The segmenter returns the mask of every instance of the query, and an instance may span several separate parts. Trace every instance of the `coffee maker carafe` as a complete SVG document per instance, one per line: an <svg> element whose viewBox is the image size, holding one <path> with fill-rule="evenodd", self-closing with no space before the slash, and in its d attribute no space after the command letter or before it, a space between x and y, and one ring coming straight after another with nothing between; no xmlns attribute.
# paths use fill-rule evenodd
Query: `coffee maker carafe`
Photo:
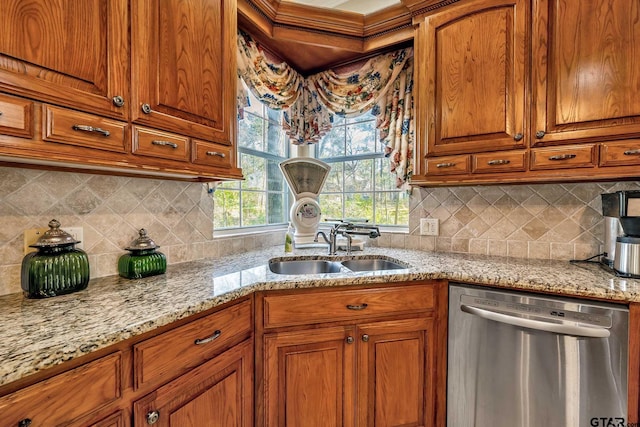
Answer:
<svg viewBox="0 0 640 427"><path fill-rule="evenodd" d="M618 256L618 264L620 264L620 254L616 254L616 245L620 246L617 239L626 236L619 218L633 216L640 216L640 190L634 190L632 191L619 191L612 193L605 193L601 194L602 202L602 209L605 222L604 253L600 260L602 264L608 267L614 268L616 261L616 256Z"/></svg>

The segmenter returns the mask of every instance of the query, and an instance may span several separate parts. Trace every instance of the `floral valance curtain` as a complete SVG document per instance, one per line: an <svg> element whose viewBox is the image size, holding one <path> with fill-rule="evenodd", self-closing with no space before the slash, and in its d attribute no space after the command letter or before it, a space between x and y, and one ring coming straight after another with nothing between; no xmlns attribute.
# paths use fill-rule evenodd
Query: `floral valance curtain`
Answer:
<svg viewBox="0 0 640 427"><path fill-rule="evenodd" d="M316 143L331 127L333 114L350 117L370 111L376 116L381 142L385 144L385 152L390 159L391 171L395 174L398 187L406 186L411 178L414 140L413 117L413 49L407 48L374 57L355 70L347 72L326 71L304 78L285 63L276 64L268 60L262 50L248 34L240 31L238 35L238 73L255 96L271 108L283 110L283 125L292 143L299 145ZM239 115L247 104L248 97L240 89L238 95Z"/></svg>

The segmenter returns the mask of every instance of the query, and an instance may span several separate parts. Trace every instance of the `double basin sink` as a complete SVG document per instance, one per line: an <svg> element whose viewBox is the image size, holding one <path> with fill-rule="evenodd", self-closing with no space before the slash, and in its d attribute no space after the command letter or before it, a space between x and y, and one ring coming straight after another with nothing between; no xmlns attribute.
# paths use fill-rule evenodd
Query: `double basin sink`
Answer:
<svg viewBox="0 0 640 427"><path fill-rule="evenodd" d="M269 267L270 271L277 274L292 275L321 274L347 272L367 272L406 269L411 267L399 261L381 258L351 258L343 261L320 259L296 260L291 260L273 259L269 261Z"/></svg>

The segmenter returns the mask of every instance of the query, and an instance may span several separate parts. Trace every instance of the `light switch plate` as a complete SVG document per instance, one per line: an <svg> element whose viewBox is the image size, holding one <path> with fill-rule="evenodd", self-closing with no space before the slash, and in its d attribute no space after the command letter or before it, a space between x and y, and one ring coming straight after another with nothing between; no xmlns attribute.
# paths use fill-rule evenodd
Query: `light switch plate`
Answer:
<svg viewBox="0 0 640 427"><path fill-rule="evenodd" d="M435 218L420 218L420 235L435 236L439 236L439 219Z"/></svg>

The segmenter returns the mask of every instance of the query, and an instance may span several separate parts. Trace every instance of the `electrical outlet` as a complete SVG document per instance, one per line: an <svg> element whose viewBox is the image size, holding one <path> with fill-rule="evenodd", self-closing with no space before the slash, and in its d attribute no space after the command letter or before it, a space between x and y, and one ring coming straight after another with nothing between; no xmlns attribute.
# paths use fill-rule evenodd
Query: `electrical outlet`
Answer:
<svg viewBox="0 0 640 427"><path fill-rule="evenodd" d="M26 229L24 232L24 241L23 239L24 244L23 251L25 255L31 252L37 251L37 248L31 248L30 245L34 244L49 228L35 228L33 229Z"/></svg>
<svg viewBox="0 0 640 427"><path fill-rule="evenodd" d="M420 235L436 236L440 235L439 234L439 219L435 218L420 218Z"/></svg>
<svg viewBox="0 0 640 427"><path fill-rule="evenodd" d="M37 242L37 240L50 228L35 228L33 229L26 229L24 232L24 244L23 251L25 255L31 252L34 252L38 249L29 246ZM71 235L76 240L82 242L83 238L83 227L66 227L62 229ZM83 243L78 243L75 247L79 249L83 249Z"/></svg>

